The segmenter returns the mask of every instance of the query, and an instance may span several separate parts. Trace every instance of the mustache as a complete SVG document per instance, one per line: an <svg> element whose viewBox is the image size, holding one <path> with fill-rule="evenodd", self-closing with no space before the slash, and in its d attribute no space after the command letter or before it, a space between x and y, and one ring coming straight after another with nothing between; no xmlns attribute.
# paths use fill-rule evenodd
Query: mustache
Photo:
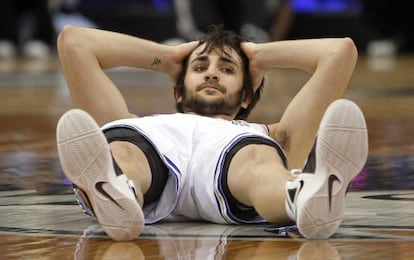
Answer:
<svg viewBox="0 0 414 260"><path fill-rule="evenodd" d="M223 86L214 82L208 81L201 84L200 84L196 87L196 91L199 91L205 88L212 88L216 89L221 92L224 93L226 92L226 88Z"/></svg>

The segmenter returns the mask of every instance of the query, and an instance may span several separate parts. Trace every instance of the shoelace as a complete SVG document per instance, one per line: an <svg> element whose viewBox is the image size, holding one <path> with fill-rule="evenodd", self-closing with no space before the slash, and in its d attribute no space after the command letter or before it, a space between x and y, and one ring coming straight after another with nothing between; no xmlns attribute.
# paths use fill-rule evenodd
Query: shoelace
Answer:
<svg viewBox="0 0 414 260"><path fill-rule="evenodd" d="M302 172L302 170L300 169L292 169L290 172L293 177L298 177Z"/></svg>

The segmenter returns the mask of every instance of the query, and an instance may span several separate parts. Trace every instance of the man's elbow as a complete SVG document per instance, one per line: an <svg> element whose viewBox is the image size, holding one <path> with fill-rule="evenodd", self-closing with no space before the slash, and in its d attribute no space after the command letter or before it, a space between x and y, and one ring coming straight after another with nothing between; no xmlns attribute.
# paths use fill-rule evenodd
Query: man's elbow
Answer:
<svg viewBox="0 0 414 260"><path fill-rule="evenodd" d="M60 56L65 54L65 53L69 51L73 51L74 48L80 44L79 38L79 27L78 27L71 25L65 25L61 31L59 33L57 39L57 49Z"/></svg>
<svg viewBox="0 0 414 260"><path fill-rule="evenodd" d="M339 49L342 55L346 57L348 61L355 63L357 63L356 62L358 58L358 50L354 42L351 38L347 37L343 38L342 38L340 43L339 45Z"/></svg>

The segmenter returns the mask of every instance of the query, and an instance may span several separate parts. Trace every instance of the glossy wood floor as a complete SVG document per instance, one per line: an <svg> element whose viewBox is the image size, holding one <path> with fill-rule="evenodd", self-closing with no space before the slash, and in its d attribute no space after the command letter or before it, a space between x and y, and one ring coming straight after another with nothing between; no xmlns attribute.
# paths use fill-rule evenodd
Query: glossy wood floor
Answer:
<svg viewBox="0 0 414 260"><path fill-rule="evenodd" d="M226 226L201 223L164 223L146 227L142 236L131 242L116 243L106 237L96 222L86 217L75 202L69 182L63 175L56 156L55 127L60 115L72 106L57 61L34 61L28 60L0 61L0 259L268 259L414 259L414 231L414 56L402 56L391 59L369 59L361 56L346 96L359 104L365 113L369 130L370 152L366 167L356 178L347 197L346 212L341 227L331 239L322 241L307 241L293 231L284 236L269 232L270 226ZM139 70L119 69L108 72L125 95L132 110L141 115L174 111L174 103L168 79L162 75ZM276 121L292 96L309 76L297 71L274 71L268 74L264 97L250 121L267 122Z"/></svg>

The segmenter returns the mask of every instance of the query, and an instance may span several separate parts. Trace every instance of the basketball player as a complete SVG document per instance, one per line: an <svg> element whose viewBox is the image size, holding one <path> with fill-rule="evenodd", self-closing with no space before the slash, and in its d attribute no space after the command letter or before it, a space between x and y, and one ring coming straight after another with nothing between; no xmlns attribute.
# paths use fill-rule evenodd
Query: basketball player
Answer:
<svg viewBox="0 0 414 260"><path fill-rule="evenodd" d="M333 235L340 224L344 210L344 198L347 187L364 165L367 157L367 132L364 117L355 103L341 98L347 87L357 60L357 49L350 38L313 39L260 43L246 42L234 33L215 27L203 39L175 46L168 46L139 38L108 31L68 26L59 35L58 52L74 104L78 109L70 110L60 118L57 128L58 153L64 172L74 184L78 201L88 214L94 216L109 236L115 240L132 240L142 232L144 225L164 221L191 220L227 224L264 223L289 224L296 223L301 234L308 239L325 239ZM119 66L131 66L167 73L176 83L174 90L178 113L138 117L130 113L118 89L105 73L105 69ZM279 122L267 125L243 121L259 99L265 73L273 68L296 68L312 73L311 77L292 100ZM313 162L307 159L315 143Z"/></svg>

